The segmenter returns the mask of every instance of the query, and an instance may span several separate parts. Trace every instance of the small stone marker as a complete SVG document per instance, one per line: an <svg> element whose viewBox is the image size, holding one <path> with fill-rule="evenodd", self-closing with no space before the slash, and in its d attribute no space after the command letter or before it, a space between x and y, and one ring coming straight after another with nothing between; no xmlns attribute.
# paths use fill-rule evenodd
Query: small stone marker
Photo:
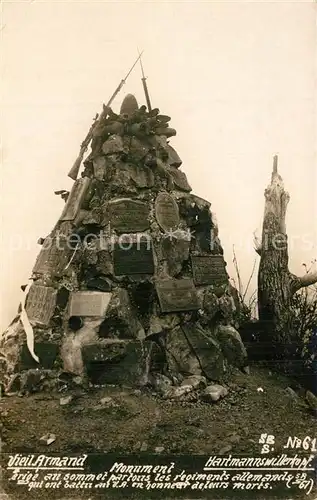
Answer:
<svg viewBox="0 0 317 500"><path fill-rule="evenodd" d="M89 185L90 181L90 177L84 177L76 180L73 186L61 216L59 220L66 221L74 220L79 210L87 189Z"/></svg>
<svg viewBox="0 0 317 500"><path fill-rule="evenodd" d="M112 294L107 292L87 291L81 291L77 292L72 292L70 298L70 303L69 316L90 316L103 317L105 314L111 298Z"/></svg>
<svg viewBox="0 0 317 500"><path fill-rule="evenodd" d="M145 203L138 200L126 199L121 199L113 202L109 202L106 207L107 215L106 213L106 218L114 229L122 233L129 232L127 233L143 231L149 228L149 206Z"/></svg>
<svg viewBox="0 0 317 500"><path fill-rule="evenodd" d="M152 245L151 241L140 241L136 243L129 243L129 247L125 248L120 243L116 244L113 252L114 272L115 276L128 275L137 275L154 274L154 266Z"/></svg>
<svg viewBox="0 0 317 500"><path fill-rule="evenodd" d="M40 438L40 443L42 444L49 445L53 443L56 439L56 435L54 434L48 433Z"/></svg>
<svg viewBox="0 0 317 500"><path fill-rule="evenodd" d="M54 288L33 284L32 285L29 291L26 304L26 312L30 321L47 327L55 309L57 292Z"/></svg>
<svg viewBox="0 0 317 500"><path fill-rule="evenodd" d="M225 262L223 256L214 255L206 256L199 255L191 257L194 280L195 285L202 285L215 284L217 285L222 284L228 281L228 276L225 267Z"/></svg>
<svg viewBox="0 0 317 500"><path fill-rule="evenodd" d="M157 221L160 226L163 230L167 232L176 229L180 221L178 205L172 196L167 193L160 193L157 197L155 201L155 213Z"/></svg>
<svg viewBox="0 0 317 500"><path fill-rule="evenodd" d="M185 278L179 280L175 279L163 280L158 280L156 283L156 288L162 312L170 312L185 311L198 310L200 306L196 290L193 281L190 279Z"/></svg>

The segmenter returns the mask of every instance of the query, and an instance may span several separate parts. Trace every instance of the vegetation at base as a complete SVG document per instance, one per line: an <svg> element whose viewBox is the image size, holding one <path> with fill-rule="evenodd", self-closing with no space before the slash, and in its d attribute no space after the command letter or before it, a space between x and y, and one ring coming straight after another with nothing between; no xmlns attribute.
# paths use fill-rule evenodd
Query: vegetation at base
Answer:
<svg viewBox="0 0 317 500"><path fill-rule="evenodd" d="M255 271L256 263L255 259L246 288L243 287L237 258L233 248L233 259L236 275L232 280L238 294L240 305L235 314L234 321L239 325L242 338L246 343L251 361L260 361L264 364L268 364L272 367L274 361L274 369L297 378L308 389L316 393L317 389L317 284L302 288L292 296L287 323L287 331L283 331L284 342L279 345L271 341L270 329L274 328L274 325L262 325L257 319L257 295L255 290L247 299L247 293ZM311 266L303 265L307 274L311 272L311 268L317 260L311 262ZM261 360L256 353L260 353Z"/></svg>

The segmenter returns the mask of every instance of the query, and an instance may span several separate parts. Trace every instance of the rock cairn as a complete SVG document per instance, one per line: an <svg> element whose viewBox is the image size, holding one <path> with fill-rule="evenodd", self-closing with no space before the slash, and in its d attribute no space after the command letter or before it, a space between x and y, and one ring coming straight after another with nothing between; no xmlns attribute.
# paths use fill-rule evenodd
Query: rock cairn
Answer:
<svg viewBox="0 0 317 500"><path fill-rule="evenodd" d="M0 346L2 385L7 392L40 387L62 374L85 379L98 384L126 384L142 386L164 375L176 384L191 376L204 376L208 381L220 382L229 365L241 368L247 365L247 355L239 334L233 325L233 315L236 307L234 290L229 282L216 222L208 201L194 195L184 172L180 168L183 162L168 141L177 132L169 126L170 117L160 114L158 108L148 112L145 106L139 107L134 97L129 95L124 99L119 115L109 109L105 117L94 129L90 155L85 160L81 177L75 180L71 191L56 191L65 201L65 206L56 225L48 236L39 240L42 247L33 269L30 284L25 290L25 307L20 305L17 316L2 336Z"/></svg>

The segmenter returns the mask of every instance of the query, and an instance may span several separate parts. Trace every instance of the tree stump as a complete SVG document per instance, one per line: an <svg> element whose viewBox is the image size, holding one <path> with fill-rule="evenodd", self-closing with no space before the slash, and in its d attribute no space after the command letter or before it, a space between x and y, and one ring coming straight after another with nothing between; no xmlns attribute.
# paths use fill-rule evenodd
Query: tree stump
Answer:
<svg viewBox="0 0 317 500"><path fill-rule="evenodd" d="M271 182L265 191L265 205L261 243L257 244L256 251L261 256L258 275L258 309L259 319L266 337L266 341L271 341L274 348L282 347L282 352L278 353L283 357L287 356L287 345L292 344L292 298L295 293L302 288L317 282L317 273L307 273L302 277L297 277L288 270L288 242L285 223L286 210L290 198L284 187L282 178L278 172L278 158L274 155L273 168Z"/></svg>

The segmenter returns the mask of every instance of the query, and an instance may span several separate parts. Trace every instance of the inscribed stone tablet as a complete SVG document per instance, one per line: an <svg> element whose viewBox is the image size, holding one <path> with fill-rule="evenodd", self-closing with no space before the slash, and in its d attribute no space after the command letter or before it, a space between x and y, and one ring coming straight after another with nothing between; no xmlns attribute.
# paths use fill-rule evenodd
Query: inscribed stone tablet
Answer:
<svg viewBox="0 0 317 500"><path fill-rule="evenodd" d="M196 290L193 281L190 279L183 279L177 280L171 279L169 280L161 280L156 282L156 288L162 312L190 311L199 309L199 302Z"/></svg>
<svg viewBox="0 0 317 500"><path fill-rule="evenodd" d="M112 294L106 292L84 291L80 291L71 293L69 313L69 317L74 316L90 316L103 317L105 314L111 298Z"/></svg>
<svg viewBox="0 0 317 500"><path fill-rule="evenodd" d="M33 269L33 273L38 274L50 274L53 276L57 276L62 274L68 262L70 257L71 249L67 247L67 240L63 238L54 238L48 237L45 241L37 258L35 265Z"/></svg>
<svg viewBox="0 0 317 500"><path fill-rule="evenodd" d="M175 229L178 225L180 221L178 205L172 196L167 193L160 193L157 197L155 203L155 212L157 221L162 229L165 231L169 231Z"/></svg>
<svg viewBox="0 0 317 500"><path fill-rule="evenodd" d="M48 325L51 318L54 312L55 308L57 292L54 288L33 284L30 288L27 299L26 306L26 312L30 321L44 326Z"/></svg>
<svg viewBox="0 0 317 500"><path fill-rule="evenodd" d="M137 200L127 199L124 199L108 203L107 209L109 220L112 227L119 232L123 233L144 231L149 228L149 207L147 204Z"/></svg>
<svg viewBox="0 0 317 500"><path fill-rule="evenodd" d="M84 177L76 180L72 188L61 216L59 220L65 221L74 220L78 212L84 197L87 189L90 182L90 178Z"/></svg>
<svg viewBox="0 0 317 500"><path fill-rule="evenodd" d="M219 284L224 283L228 281L228 276L225 267L225 262L222 256L211 255L211 256L191 256L194 281L196 285Z"/></svg>
<svg viewBox="0 0 317 500"><path fill-rule="evenodd" d="M140 241L138 242L127 245L125 249L122 244L116 244L113 252L114 272L115 276L126 275L135 275L154 274L154 268L153 253L151 241Z"/></svg>

